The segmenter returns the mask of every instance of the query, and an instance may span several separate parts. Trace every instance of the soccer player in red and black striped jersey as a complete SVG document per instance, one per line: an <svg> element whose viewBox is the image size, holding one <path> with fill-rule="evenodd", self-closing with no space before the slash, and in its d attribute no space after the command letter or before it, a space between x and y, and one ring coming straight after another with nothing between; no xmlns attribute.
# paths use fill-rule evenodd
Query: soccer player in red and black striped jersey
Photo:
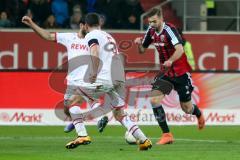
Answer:
<svg viewBox="0 0 240 160"><path fill-rule="evenodd" d="M155 117L157 121L163 132L163 134L157 144L168 144L173 142L173 137L169 130L166 120L165 112L161 104L161 102L165 95L170 93L173 88L176 90L179 96L180 104L182 109L185 113L195 115L198 120L198 126L201 130L205 125L205 121L203 116L201 112L197 106L192 104L191 97L191 93L193 90L191 75L190 74L191 68L187 60L183 47L182 43L182 39L175 26L169 23L164 22L162 14L161 9L153 8L155 9L150 10L147 15L149 23L149 27L144 37L145 38L139 37L135 39L135 43L138 45L139 53L144 53L146 49L151 43L155 46L159 54L160 63L162 64L160 68L162 74L158 74L155 78L153 85L152 83L151 102L152 106Z"/></svg>

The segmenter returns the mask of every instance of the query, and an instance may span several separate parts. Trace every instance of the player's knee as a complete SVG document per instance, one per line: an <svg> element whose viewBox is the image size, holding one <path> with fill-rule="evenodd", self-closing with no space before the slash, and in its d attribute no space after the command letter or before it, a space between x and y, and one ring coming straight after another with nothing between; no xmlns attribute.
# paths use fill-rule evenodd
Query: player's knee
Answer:
<svg viewBox="0 0 240 160"><path fill-rule="evenodd" d="M70 116L69 110L70 102L68 100L64 100L64 109L63 109L65 114L68 116Z"/></svg>
<svg viewBox="0 0 240 160"><path fill-rule="evenodd" d="M164 97L164 95L160 95L162 96L155 96L150 98L150 103L151 101L152 106L157 106L161 105L161 102Z"/></svg>
<svg viewBox="0 0 240 160"><path fill-rule="evenodd" d="M119 108L117 108L113 110L113 115L116 120L120 122L121 122L124 116L126 116L126 114L123 109Z"/></svg>
<svg viewBox="0 0 240 160"><path fill-rule="evenodd" d="M187 114L191 114L192 112L192 106L184 104L181 104L182 110Z"/></svg>
<svg viewBox="0 0 240 160"><path fill-rule="evenodd" d="M152 105L153 106L157 106L161 105L161 102L164 97L164 95L161 91L157 90L152 90L150 96L150 101Z"/></svg>
<svg viewBox="0 0 240 160"><path fill-rule="evenodd" d="M150 101L152 105L156 106L157 105L160 103L159 99L156 97L151 97Z"/></svg>
<svg viewBox="0 0 240 160"><path fill-rule="evenodd" d="M78 95L72 95L69 99L65 100L64 104L67 106L71 106L77 104L81 104L85 101L83 97Z"/></svg>

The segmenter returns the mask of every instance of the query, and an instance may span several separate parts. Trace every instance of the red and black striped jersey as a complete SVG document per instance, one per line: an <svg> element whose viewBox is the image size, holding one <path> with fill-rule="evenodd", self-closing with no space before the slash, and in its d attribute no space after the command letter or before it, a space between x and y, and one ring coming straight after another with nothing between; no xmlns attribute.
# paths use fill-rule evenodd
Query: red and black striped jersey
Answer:
<svg viewBox="0 0 240 160"><path fill-rule="evenodd" d="M178 44L182 44L182 39L175 26L169 23L163 23L163 26L161 31L157 32L155 28L149 27L143 39L142 44L144 48L148 48L149 45L153 43L153 44L156 48L159 54L160 63L162 64L172 56L175 51L175 47L174 46ZM179 59L174 62L173 62L172 66L168 71L167 75L171 77L178 76L180 76L191 70L191 68L187 60L185 53L179 58Z"/></svg>

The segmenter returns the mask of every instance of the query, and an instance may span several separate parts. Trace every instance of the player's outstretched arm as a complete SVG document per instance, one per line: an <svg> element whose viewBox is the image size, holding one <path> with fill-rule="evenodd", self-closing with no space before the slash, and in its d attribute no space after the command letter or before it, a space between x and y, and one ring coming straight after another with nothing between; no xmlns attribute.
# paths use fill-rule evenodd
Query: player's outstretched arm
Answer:
<svg viewBox="0 0 240 160"><path fill-rule="evenodd" d="M136 45L137 43L139 53L142 54L144 53L146 49L143 47L142 43L142 39L143 38L139 37L135 39L134 42Z"/></svg>
<svg viewBox="0 0 240 160"><path fill-rule="evenodd" d="M56 40L55 35L54 33L51 33L38 26L37 24L33 22L31 18L27 16L23 16L25 17L22 17L22 23L26 24L28 26L33 29L35 33L36 33L41 37L46 40L53 41L55 41Z"/></svg>

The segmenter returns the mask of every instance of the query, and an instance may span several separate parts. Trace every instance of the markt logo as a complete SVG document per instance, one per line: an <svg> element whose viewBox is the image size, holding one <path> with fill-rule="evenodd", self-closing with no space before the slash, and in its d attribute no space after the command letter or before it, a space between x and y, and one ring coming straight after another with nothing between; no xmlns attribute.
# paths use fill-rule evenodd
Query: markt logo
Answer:
<svg viewBox="0 0 240 160"><path fill-rule="evenodd" d="M206 121L213 122L224 123L228 123L226 122L231 123L232 123L236 121L236 117L235 113L222 114L222 113L215 112L211 112L207 115L206 120Z"/></svg>
<svg viewBox="0 0 240 160"><path fill-rule="evenodd" d="M42 121L42 119L43 115L41 114L27 114L23 112L16 112L12 114L6 113L7 112L3 112L1 113L0 114L0 121L7 122L19 122L30 123L34 122L37 123L41 123Z"/></svg>
<svg viewBox="0 0 240 160"><path fill-rule="evenodd" d="M5 112L1 112L3 113L0 113L0 121L7 122L9 122L10 118L9 114Z"/></svg>

